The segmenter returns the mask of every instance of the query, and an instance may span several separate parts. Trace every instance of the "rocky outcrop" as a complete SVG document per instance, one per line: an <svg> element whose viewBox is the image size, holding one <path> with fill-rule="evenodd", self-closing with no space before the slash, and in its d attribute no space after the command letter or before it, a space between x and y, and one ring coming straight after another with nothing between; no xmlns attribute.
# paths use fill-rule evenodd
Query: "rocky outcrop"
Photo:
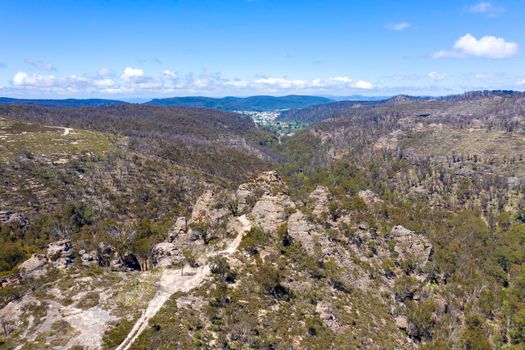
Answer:
<svg viewBox="0 0 525 350"><path fill-rule="evenodd" d="M395 130L388 135L380 138L376 142L373 147L375 151L391 151L395 150L398 146L399 142L399 140L403 135L404 134L402 130Z"/></svg>
<svg viewBox="0 0 525 350"><path fill-rule="evenodd" d="M358 195L365 203L368 206L375 205L373 204L383 203L383 202L377 194L370 190L359 191Z"/></svg>
<svg viewBox="0 0 525 350"><path fill-rule="evenodd" d="M198 198L195 204L191 215L188 221L189 226L193 223L205 220L214 223L219 221L229 215L231 212L228 206L228 194L224 192L216 193L211 190L207 191Z"/></svg>
<svg viewBox="0 0 525 350"><path fill-rule="evenodd" d="M187 219L184 217L178 217L175 222L174 226L169 230L168 235L168 242L172 242L178 237L187 233L188 227Z"/></svg>
<svg viewBox="0 0 525 350"><path fill-rule="evenodd" d="M49 244L47 251L46 256L49 262L58 268L65 268L72 263L75 252L71 244L71 240L61 240Z"/></svg>
<svg viewBox="0 0 525 350"><path fill-rule="evenodd" d="M315 229L315 226L307 220L306 216L300 211L298 211L290 215L288 219L288 226L287 224L288 233L293 239L299 241L308 252L311 253L313 252L314 242L312 235Z"/></svg>
<svg viewBox="0 0 525 350"><path fill-rule="evenodd" d="M251 213L252 216L256 225L261 227L264 230L270 232L276 232L279 227L287 221L287 208L295 208L295 204L291 201L287 195L281 194L274 195L264 194L261 199L257 201Z"/></svg>
<svg viewBox="0 0 525 350"><path fill-rule="evenodd" d="M43 275L47 272L48 260L45 255L39 254L33 254L30 259L23 262L19 267L19 271L23 278L32 277L39 277Z"/></svg>
<svg viewBox="0 0 525 350"><path fill-rule="evenodd" d="M240 185L237 190L235 196L237 203L237 209L240 215L249 212L258 199L264 194L269 195L281 191L284 186L283 182L275 171L269 171L263 173L253 180L249 182Z"/></svg>
<svg viewBox="0 0 525 350"><path fill-rule="evenodd" d="M21 229L28 227L30 223L28 218L25 214L12 211L0 211L0 224L9 226L10 227L15 227Z"/></svg>
<svg viewBox="0 0 525 350"><path fill-rule="evenodd" d="M74 256L76 253L71 244L71 240L61 240L49 244L47 249L46 254L34 254L27 260L22 263L18 268L18 270L22 278L35 277L40 277L46 274L50 266L61 269L65 269L72 264Z"/></svg>
<svg viewBox="0 0 525 350"><path fill-rule="evenodd" d="M329 212L329 203L331 199L331 195L328 189L324 186L319 186L309 195L309 199L311 206L312 210L312 214L318 217L322 217L326 216Z"/></svg>
<svg viewBox="0 0 525 350"><path fill-rule="evenodd" d="M180 261L182 257L181 256L180 251L174 243L170 242L161 242L154 246L152 254L153 256L153 262L154 266L158 266L160 267L165 266L169 266L176 262Z"/></svg>
<svg viewBox="0 0 525 350"><path fill-rule="evenodd" d="M400 225L396 225L390 233L390 238L395 241L394 251L398 254L400 260L411 259L420 267L424 267L431 257L432 249L432 245L427 238L412 231Z"/></svg>

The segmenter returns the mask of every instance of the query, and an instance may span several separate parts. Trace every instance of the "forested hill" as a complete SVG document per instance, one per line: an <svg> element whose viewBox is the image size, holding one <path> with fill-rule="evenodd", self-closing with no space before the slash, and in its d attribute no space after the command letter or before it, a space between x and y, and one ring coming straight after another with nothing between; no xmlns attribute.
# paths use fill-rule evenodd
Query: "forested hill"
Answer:
<svg viewBox="0 0 525 350"><path fill-rule="evenodd" d="M131 104L100 107L62 108L12 105L0 105L0 117L48 125L86 129L99 132L110 133L128 138L130 149L149 156L154 156L173 161L177 164L228 180L239 179L265 167L264 164L274 156L261 145L270 137L268 133L258 129L250 118L234 113L210 109L177 107L173 108ZM242 171L237 168L243 163Z"/></svg>
<svg viewBox="0 0 525 350"><path fill-rule="evenodd" d="M305 108L314 105L327 103L332 100L323 97L313 96L290 95L281 97L269 96L253 96L244 98L234 97L215 98L205 97L177 97L161 99L154 99L146 103L150 105L173 106L183 106L202 107L233 111L238 110L263 111L270 111L282 109L301 108Z"/></svg>
<svg viewBox="0 0 525 350"><path fill-rule="evenodd" d="M439 97L423 97L403 95L398 95L382 101L341 101L312 106L302 109L293 109L283 112L277 120L284 121L291 121L311 124L332 118L349 117L358 115L368 115L398 113L408 116L441 115L446 115L450 117L454 114L458 117L463 115L474 114L484 118L491 114L503 115L508 112L515 113L512 109L511 103L523 101L524 92L510 91L497 91L473 91L462 94Z"/></svg>
<svg viewBox="0 0 525 350"><path fill-rule="evenodd" d="M0 105L30 105L48 107L94 107L116 105L121 104L125 104L126 102L118 100L102 99L18 99L14 98L0 97Z"/></svg>

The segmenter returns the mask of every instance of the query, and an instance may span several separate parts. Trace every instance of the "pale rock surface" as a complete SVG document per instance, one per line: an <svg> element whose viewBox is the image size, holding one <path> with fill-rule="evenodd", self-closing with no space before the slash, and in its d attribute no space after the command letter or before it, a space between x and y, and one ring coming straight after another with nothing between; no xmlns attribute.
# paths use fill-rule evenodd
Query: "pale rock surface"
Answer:
<svg viewBox="0 0 525 350"><path fill-rule="evenodd" d="M287 195L281 194L274 195L264 194L256 203L251 213L256 225L269 232L276 232L279 226L286 222L287 216L286 207L295 208L295 204L291 201Z"/></svg>
<svg viewBox="0 0 525 350"><path fill-rule="evenodd" d="M155 245L153 249L153 260L155 266L161 266L165 267L170 265L180 260L180 252L174 243L168 242L162 242Z"/></svg>
<svg viewBox="0 0 525 350"><path fill-rule="evenodd" d="M203 220L212 223L218 222L230 214L230 210L226 207L216 207L217 201L217 194L210 190L208 190L198 198L193 208L188 224L198 222Z"/></svg>
<svg viewBox="0 0 525 350"><path fill-rule="evenodd" d="M377 194L370 190L359 191L358 195L365 203L368 206L379 203L383 203L383 202Z"/></svg>
<svg viewBox="0 0 525 350"><path fill-rule="evenodd" d="M324 186L319 186L309 195L309 199L311 203L312 209L312 214L318 217L320 217L329 213L329 209L328 208L331 197L329 190Z"/></svg>
<svg viewBox="0 0 525 350"><path fill-rule="evenodd" d="M40 254L33 254L29 259L22 263L19 267L21 273L24 278L31 277L37 277L41 276L46 273L47 269L48 261L44 255Z"/></svg>
<svg viewBox="0 0 525 350"><path fill-rule="evenodd" d="M176 238L186 233L188 228L187 225L187 219L184 217L178 217L174 225L170 230L168 233L168 240L169 242L173 242Z"/></svg>
<svg viewBox="0 0 525 350"><path fill-rule="evenodd" d="M408 327L408 321L406 317L404 316L397 316L395 319L395 323L398 328L406 330Z"/></svg>
<svg viewBox="0 0 525 350"><path fill-rule="evenodd" d="M392 230L390 234L391 239L395 240L396 244L394 249L399 255L400 260L412 257L417 261L420 266L424 266L429 260L432 250L432 245L427 238L412 231L400 225L396 225Z"/></svg>
<svg viewBox="0 0 525 350"><path fill-rule="evenodd" d="M256 201L261 196L265 194L271 194L280 191L284 184L275 171L264 172L253 180L247 183L241 184L238 188L236 192L237 207L240 214L245 213L250 210L251 201Z"/></svg>

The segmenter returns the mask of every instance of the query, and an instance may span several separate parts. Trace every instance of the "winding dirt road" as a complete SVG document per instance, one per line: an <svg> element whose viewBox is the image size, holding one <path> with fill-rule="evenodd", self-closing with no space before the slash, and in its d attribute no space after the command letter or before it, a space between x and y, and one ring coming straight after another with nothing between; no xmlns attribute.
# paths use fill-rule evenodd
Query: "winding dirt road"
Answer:
<svg viewBox="0 0 525 350"><path fill-rule="evenodd" d="M206 264L196 268L185 267L185 272L183 276L180 269L170 269L166 268L163 272L160 279L160 287L153 299L149 302L148 306L142 315L136 322L124 341L115 350L128 350L143 331L147 328L149 320L155 316L169 298L176 292L187 292L199 286L211 273L209 265ZM206 259L217 255L228 256L236 251L243 237L251 228L251 224L245 215L235 219L239 222L236 229L238 234L236 238L224 250L217 252L213 252L206 256Z"/></svg>

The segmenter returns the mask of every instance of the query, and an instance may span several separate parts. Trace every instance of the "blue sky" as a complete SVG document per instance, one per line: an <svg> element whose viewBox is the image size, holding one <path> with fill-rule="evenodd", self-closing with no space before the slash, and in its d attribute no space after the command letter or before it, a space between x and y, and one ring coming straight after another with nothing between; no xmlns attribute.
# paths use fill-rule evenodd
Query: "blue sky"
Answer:
<svg viewBox="0 0 525 350"><path fill-rule="evenodd" d="M477 89L525 89L525 0L477 1L430 0L426 1L368 1L212 0L116 1L105 0L47 1L2 0L0 6L0 96L45 98L86 97L123 98L192 95L216 96L265 94L370 95L391 95L401 93L420 95L442 95Z"/></svg>

